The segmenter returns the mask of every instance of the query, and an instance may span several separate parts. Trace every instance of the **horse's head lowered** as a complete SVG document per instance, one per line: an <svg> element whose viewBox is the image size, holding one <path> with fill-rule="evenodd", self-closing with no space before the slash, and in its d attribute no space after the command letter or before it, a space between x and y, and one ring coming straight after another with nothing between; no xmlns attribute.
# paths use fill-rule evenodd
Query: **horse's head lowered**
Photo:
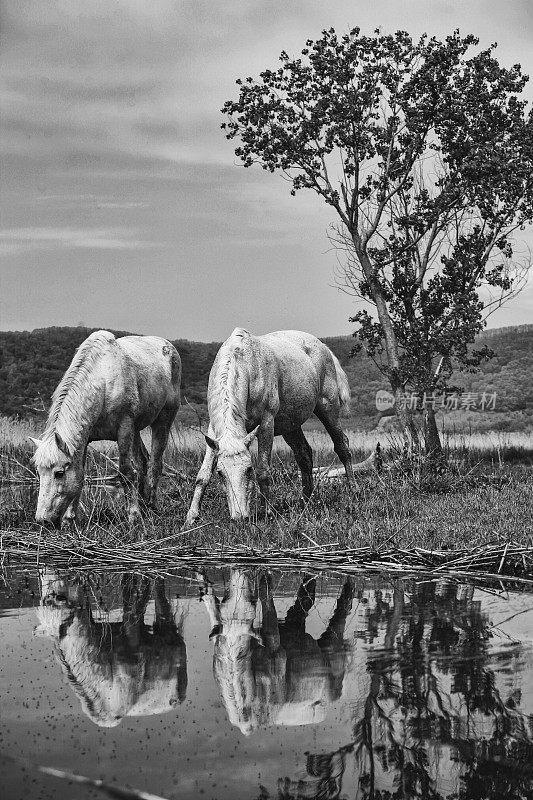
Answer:
<svg viewBox="0 0 533 800"><path fill-rule="evenodd" d="M53 435L42 440L31 438L36 448L33 459L39 475L39 492L35 520L41 524L50 524L59 528L63 519L71 519L75 517L76 509L82 489L83 481L83 459L81 453L72 453L57 432Z"/></svg>
<svg viewBox="0 0 533 800"><path fill-rule="evenodd" d="M231 520L247 519L250 514L250 505L254 482L254 473L250 449L251 443L257 434L258 426L254 430L241 439L233 436L229 437L224 436L218 441L208 436L204 437L209 447L215 451L217 458L217 470L224 483Z"/></svg>

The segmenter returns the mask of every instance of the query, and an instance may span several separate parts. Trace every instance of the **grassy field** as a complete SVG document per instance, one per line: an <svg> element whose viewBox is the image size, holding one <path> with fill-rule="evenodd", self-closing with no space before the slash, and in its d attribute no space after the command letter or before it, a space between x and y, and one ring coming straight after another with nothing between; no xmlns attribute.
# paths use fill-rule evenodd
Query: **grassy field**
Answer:
<svg viewBox="0 0 533 800"><path fill-rule="evenodd" d="M422 464L402 462L400 442L381 433L379 439L384 455L384 471L358 475L356 486L348 486L344 480L318 480L312 500L304 506L300 499L300 477L291 454L278 442L273 457L271 514L269 518L239 524L230 522L222 488L215 476L205 496L199 528L186 533L181 531L203 450L203 434L190 428L175 432L165 455L165 475L160 488L159 513L147 513L140 530L131 530L127 523L121 491L115 487L102 488L102 478L114 474L113 447L107 444L94 449L88 458L87 481L82 500L84 514L78 531L71 532L72 541L81 540L117 545L143 537L147 540L171 538L175 545L209 547L228 544L259 549L308 547L312 545L357 548L367 546L377 551L392 547L408 550L415 547L441 550L483 546L493 543L512 542L521 547L533 547L533 435L505 433L448 436L445 442L450 464L449 472L439 476L426 475ZM27 423L0 418L0 533L32 534L40 529L33 520L38 485L31 463L32 450L26 436L37 433ZM308 433L317 465L337 465L328 436L313 430ZM349 432L350 444L356 462L370 455L378 440L377 434Z"/></svg>

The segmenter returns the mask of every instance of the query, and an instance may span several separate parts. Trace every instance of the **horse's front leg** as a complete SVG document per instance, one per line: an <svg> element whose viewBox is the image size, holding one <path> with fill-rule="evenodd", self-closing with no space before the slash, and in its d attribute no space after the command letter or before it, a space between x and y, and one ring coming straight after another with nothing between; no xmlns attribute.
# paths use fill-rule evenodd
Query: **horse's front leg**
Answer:
<svg viewBox="0 0 533 800"><path fill-rule="evenodd" d="M203 461L200 469L197 475L193 497L184 524L184 528L190 527L196 520L199 516L201 503L206 488L211 478L216 461L216 452L211 446L207 446Z"/></svg>
<svg viewBox="0 0 533 800"><path fill-rule="evenodd" d="M79 493L72 500L67 508L62 520L72 527L77 520L79 504L81 496L82 490L81 487ZM81 468L84 475L85 469L87 450L87 443L83 450L81 461Z"/></svg>
<svg viewBox="0 0 533 800"><path fill-rule="evenodd" d="M63 521L70 525L74 523L77 518L80 496L78 496L72 500L67 509L63 517Z"/></svg>
<svg viewBox="0 0 533 800"><path fill-rule="evenodd" d="M274 415L270 415L263 419L257 433L258 451L256 474L260 492L260 512L266 515L270 496L270 466L274 435Z"/></svg>
<svg viewBox="0 0 533 800"><path fill-rule="evenodd" d="M209 581L205 572L197 572L197 578L200 584L200 599L203 603L208 615L210 624L210 631L209 638L213 638L221 632L221 627L220 604L219 600L215 594L212 583Z"/></svg>
<svg viewBox="0 0 533 800"><path fill-rule="evenodd" d="M151 582L146 576L140 577L131 573L125 573L122 577L121 585L122 591L122 629L130 648L135 652L139 647L144 626L144 618L150 597Z"/></svg>
<svg viewBox="0 0 533 800"><path fill-rule="evenodd" d="M126 496L128 500L128 517L131 525L140 518L141 514L139 502L139 487L138 472L135 466L135 430L132 418L125 418L120 425L117 437L117 441L119 452L119 472L121 480L124 486Z"/></svg>

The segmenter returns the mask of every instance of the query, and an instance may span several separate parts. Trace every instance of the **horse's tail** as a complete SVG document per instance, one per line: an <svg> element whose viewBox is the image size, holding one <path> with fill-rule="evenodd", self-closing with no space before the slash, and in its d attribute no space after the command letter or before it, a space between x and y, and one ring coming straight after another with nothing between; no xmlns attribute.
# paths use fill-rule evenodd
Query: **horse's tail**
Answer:
<svg viewBox="0 0 533 800"><path fill-rule="evenodd" d="M351 395L349 383L347 376L338 359L333 353L331 353L335 367L336 372L337 384L339 393L340 407L341 412L348 414L350 409Z"/></svg>

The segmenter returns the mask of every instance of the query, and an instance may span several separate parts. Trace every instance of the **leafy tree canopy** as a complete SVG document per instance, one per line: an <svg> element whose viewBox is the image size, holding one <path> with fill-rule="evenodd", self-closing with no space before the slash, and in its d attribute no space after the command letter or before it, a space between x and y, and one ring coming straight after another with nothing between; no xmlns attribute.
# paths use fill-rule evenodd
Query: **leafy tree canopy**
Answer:
<svg viewBox="0 0 533 800"><path fill-rule="evenodd" d="M533 219L533 117L520 96L527 80L519 65L503 68L494 57L495 44L479 52L477 38L453 33L443 41L424 35L416 43L407 32L366 37L356 28L340 38L333 28L323 32L319 40L308 40L298 59L282 52L278 69L262 71L259 79L238 80L239 97L224 104L226 136L240 142L235 152L245 167L257 164L271 172L279 171L289 180L292 195L305 188L317 192L335 211L339 220L332 238L345 251L340 273L340 286L368 303L352 320L360 325L357 335L372 356L386 355L380 365L395 392L408 388L419 391L443 389L452 373L453 361L473 367L491 354L487 349L473 352L468 346L483 327L487 315L522 287L529 261L513 252L512 233Z"/></svg>

